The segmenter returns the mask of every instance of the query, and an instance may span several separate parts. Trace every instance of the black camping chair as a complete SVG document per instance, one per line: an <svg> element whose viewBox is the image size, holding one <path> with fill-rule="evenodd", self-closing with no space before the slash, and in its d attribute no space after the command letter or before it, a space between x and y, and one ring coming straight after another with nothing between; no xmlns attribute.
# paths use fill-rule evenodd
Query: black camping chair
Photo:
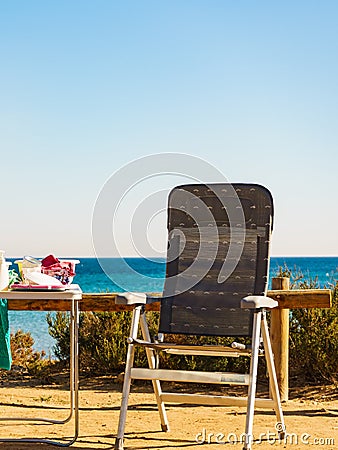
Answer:
<svg viewBox="0 0 338 450"><path fill-rule="evenodd" d="M117 450L123 449L123 441L131 379L152 380L163 432L169 430L165 407L165 403L183 403L228 406L247 406L244 449L250 449L253 438L254 406L274 409L280 426L280 439L284 436L285 430L266 316L266 309L277 307L277 302L266 296L268 282L270 237L273 220L273 202L270 192L262 186L253 184L215 184L205 185L195 184L179 186L170 191L168 206L168 229L169 233L165 285L161 300L159 330L155 340L150 337L145 314L145 304L158 300L141 293L128 293L119 295L115 301L120 304L134 304L134 309L130 335L128 339L128 349L118 430L115 446ZM212 372L160 369L157 356L159 351L175 354L236 357L247 356L251 358L249 373ZM213 383L248 386L248 394L244 398L219 395L203 395L162 392L160 381L171 381L201 383ZM197 345L166 343L164 337L169 334L251 338L251 345L238 344L235 339L231 346ZM257 371L259 354L266 357L270 386L271 398L256 398ZM137 368L133 366L135 346L145 346L149 368ZM142 339L138 339L139 325L142 333Z"/></svg>

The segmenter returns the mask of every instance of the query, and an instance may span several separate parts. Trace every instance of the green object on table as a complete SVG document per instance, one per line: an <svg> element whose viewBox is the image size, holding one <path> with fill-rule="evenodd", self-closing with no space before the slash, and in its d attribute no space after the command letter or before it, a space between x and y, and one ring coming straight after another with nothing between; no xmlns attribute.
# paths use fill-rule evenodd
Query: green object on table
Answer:
<svg viewBox="0 0 338 450"><path fill-rule="evenodd" d="M22 281L19 275L14 269L10 269L9 272L9 287L14 283L20 283Z"/></svg>
<svg viewBox="0 0 338 450"><path fill-rule="evenodd" d="M5 370L10 370L11 366L12 360L10 345L10 333L8 315L7 299L0 299L0 368L7 369Z"/></svg>

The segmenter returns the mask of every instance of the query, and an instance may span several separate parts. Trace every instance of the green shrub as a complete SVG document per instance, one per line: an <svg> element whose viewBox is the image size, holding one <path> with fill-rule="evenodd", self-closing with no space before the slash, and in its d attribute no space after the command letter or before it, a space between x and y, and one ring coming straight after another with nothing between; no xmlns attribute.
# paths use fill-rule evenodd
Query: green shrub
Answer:
<svg viewBox="0 0 338 450"><path fill-rule="evenodd" d="M50 373L56 361L46 358L46 353L42 350L41 352L34 350L34 340L32 336L29 332L25 332L19 329L15 333L11 333L10 339L10 343L12 358L12 370L9 371L0 369L0 373L1 377L16 377L18 373L21 374L23 373L39 377L44 377Z"/></svg>
<svg viewBox="0 0 338 450"><path fill-rule="evenodd" d="M127 347L127 338L130 332L131 318L131 312L88 312L80 314L79 335L80 357L80 367L82 371L94 374L119 372L124 370ZM214 358L179 355L168 355L160 352L160 367L175 368L179 364L182 369L195 369L198 364L199 370L240 370L244 371L248 369L248 358L228 358L222 357ZM54 315L48 314L47 319L50 334L56 341L54 348L55 355L62 361L68 360L70 355L69 338L69 314L59 312ZM213 344L226 345L230 343L229 339L223 338L184 336L184 339L193 344ZM147 319L151 335L156 335L159 314L155 312L147 312ZM148 365L144 349L137 347L135 354L135 363L142 368ZM183 336L168 336L169 341L179 343L183 341Z"/></svg>
<svg viewBox="0 0 338 450"><path fill-rule="evenodd" d="M24 332L19 329L13 334L11 334L11 338L10 342L12 357L12 365L22 366L29 369L30 366L34 364L45 356L45 351L38 352L33 349L34 342L33 338L29 332Z"/></svg>
<svg viewBox="0 0 338 450"><path fill-rule="evenodd" d="M338 287L336 280L332 280L327 287L332 290L332 307L327 309L319 308L309 308L293 309L290 313L290 337L289 362L290 376L296 378L298 383L304 380L312 382L336 383L338 379ZM290 278L290 289L315 289L319 288L318 277L313 278L296 268L292 270L285 266L278 269L277 276L286 276Z"/></svg>
<svg viewBox="0 0 338 450"><path fill-rule="evenodd" d="M38 352L33 349L34 340L29 332L24 332L20 329L10 335L10 343L12 358L12 368L16 368L16 370L22 371L31 375L38 375L45 374L45 370L48 369L52 362L45 358L45 351ZM11 371L0 369L1 376L10 376Z"/></svg>
<svg viewBox="0 0 338 450"><path fill-rule="evenodd" d="M129 334L131 322L131 313L127 311L123 312L88 312L80 314L79 333L80 361L80 368L84 371L97 374L104 373L114 373L123 370L125 363L127 344L126 340ZM69 326L70 322L68 313L59 312L54 315L48 314L47 319L50 334L56 341L54 348L55 356L62 361L68 360L70 355L69 336ZM143 366L146 362L144 353L137 349L136 354L136 361Z"/></svg>
<svg viewBox="0 0 338 450"><path fill-rule="evenodd" d="M328 309L311 308L307 309L294 309L290 317L290 368L291 374L314 382L338 382L338 376L338 286L336 285L332 293L332 307Z"/></svg>
<svg viewBox="0 0 338 450"><path fill-rule="evenodd" d="M338 382L338 286L332 287L333 299L333 306L329 309L293 309L290 314L290 370L291 376L297 378L299 382L304 379L315 382ZM88 373L115 373L124 370L127 346L126 340L130 333L131 316L130 312L93 313L80 313L80 329L79 334L80 356L80 367ZM212 358L197 356L171 355L160 353L160 366L166 368L175 368L179 366L183 369L193 369L206 370L247 372L249 368L249 358L228 358L224 357ZM49 315L47 319L51 336L57 341L54 350L56 356L62 361L69 359L69 318L67 314L58 312L55 316ZM290 270L286 266L279 268L278 276L288 275L291 280L291 288L303 289L318 288L318 279L305 276L298 269ZM193 344L208 344L229 345L232 339L224 338L168 335L167 340L179 343L184 341ZM158 312L148 312L147 317L152 337L156 333L158 318ZM135 358L138 366L146 366L146 356L143 349L137 348ZM259 366L261 375L265 374L265 362Z"/></svg>

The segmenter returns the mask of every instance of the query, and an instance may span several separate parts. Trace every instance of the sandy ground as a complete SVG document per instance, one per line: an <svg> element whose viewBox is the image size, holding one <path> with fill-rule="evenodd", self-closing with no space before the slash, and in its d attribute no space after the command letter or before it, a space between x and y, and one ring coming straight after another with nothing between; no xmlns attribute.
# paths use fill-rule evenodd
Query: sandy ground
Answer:
<svg viewBox="0 0 338 450"><path fill-rule="evenodd" d="M131 408L128 412L125 442L126 449L215 449L241 449L242 445L238 442L240 435L244 430L245 409L237 407L210 407L175 405L168 406L168 416L172 431L165 433L160 431L159 418L151 390L146 386L133 386L130 402ZM253 449L306 449L313 448L334 450L338 448L338 391L335 386L298 389L290 392L290 400L283 405L287 430L292 435L287 437L286 442L278 440L275 427L276 421L273 411L257 410L254 422L255 441ZM118 419L121 394L121 386L108 377L81 381L80 402L80 427L78 439L71 448L82 449L109 449L113 448ZM11 381L2 381L0 392L0 411L2 417L49 417L60 419L67 417L68 392L65 385L40 385L29 380ZM1 438L16 437L41 437L50 439L69 438L73 431L72 423L61 425L40 424L33 422L6 421L1 423ZM0 449L27 450L56 448L48 444L0 442Z"/></svg>

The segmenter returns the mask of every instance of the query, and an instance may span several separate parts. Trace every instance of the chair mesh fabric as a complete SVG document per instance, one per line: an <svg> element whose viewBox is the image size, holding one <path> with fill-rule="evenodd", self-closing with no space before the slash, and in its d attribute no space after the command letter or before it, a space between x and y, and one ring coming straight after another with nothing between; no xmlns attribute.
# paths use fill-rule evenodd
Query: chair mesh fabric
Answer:
<svg viewBox="0 0 338 450"><path fill-rule="evenodd" d="M248 295L266 295L269 265L269 246L273 215L273 204L270 192L262 186L245 184L218 184L200 185L177 186L170 194L168 205L168 245L166 278L161 306L159 333L226 336L250 336L252 332L253 311L240 309L240 303L242 298Z"/></svg>

